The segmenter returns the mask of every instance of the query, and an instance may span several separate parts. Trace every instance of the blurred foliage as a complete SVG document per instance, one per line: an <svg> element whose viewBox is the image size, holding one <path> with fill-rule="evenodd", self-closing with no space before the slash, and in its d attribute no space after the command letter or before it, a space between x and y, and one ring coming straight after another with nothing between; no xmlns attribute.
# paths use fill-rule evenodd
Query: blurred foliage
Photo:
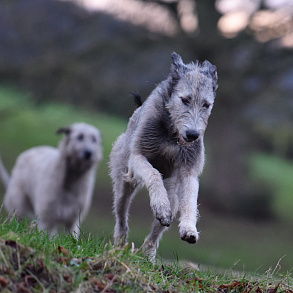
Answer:
<svg viewBox="0 0 293 293"><path fill-rule="evenodd" d="M259 182L259 185L264 186L268 189L272 190L275 196L273 199L273 207L279 217L292 223L293 217L292 211L293 207L293 196L292 198L293 182L292 180L293 176L293 162L284 160L272 155L255 153L251 157L251 170L254 180Z"/></svg>
<svg viewBox="0 0 293 293"><path fill-rule="evenodd" d="M120 20L106 13L89 11L80 7L72 2L52 0L0 1L0 82L12 84L32 93L36 104L41 106L44 101L52 100L72 104L80 108L101 111L128 118L134 110L128 96L130 92L138 91L145 99L157 83L168 75L171 51L176 51L181 54L185 62L197 59L202 60L207 59L218 67L219 85L216 101L206 134L207 161L202 180L200 201L203 206L226 213L237 213L254 218L271 217L272 211L273 191L255 181L250 172L249 157L252 150L265 151L287 159L293 156L293 137L291 126L293 121L292 84L292 74L293 60L292 49L278 46L282 30L280 23L257 30L249 24L232 38L226 38L219 32L218 25L222 15L214 6L221 1L207 0L194 0L199 28L192 34L183 30L178 1L141 1L156 3L168 11L177 22L179 28L177 34L170 36L157 32L150 32L144 27ZM258 5L250 17L251 22L259 13L274 12L273 8L266 7L266 1L257 1ZM48 127L52 123L53 111L46 110ZM35 117L26 117L27 125L34 129ZM27 137L23 131L24 142ZM288 15L289 24L292 16ZM268 34L273 37L265 39Z"/></svg>

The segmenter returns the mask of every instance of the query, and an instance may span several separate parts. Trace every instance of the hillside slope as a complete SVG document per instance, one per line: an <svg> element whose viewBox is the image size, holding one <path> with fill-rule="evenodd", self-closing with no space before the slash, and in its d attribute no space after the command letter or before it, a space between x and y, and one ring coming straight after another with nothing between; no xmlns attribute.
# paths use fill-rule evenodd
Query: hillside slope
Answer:
<svg viewBox="0 0 293 293"><path fill-rule="evenodd" d="M14 218L1 220L0 231L0 292L109 292L200 292L280 292L293 293L293 280L289 274L276 279L275 271L269 272L265 276L257 275L239 275L230 271L223 274L216 274L211 271L196 270L191 267L181 266L176 263L167 263L162 260L153 265L132 245L128 245L122 248L113 247L110 242L106 242L102 239L96 239L82 233L81 238L77 241L73 236L62 234L51 239L48 234L37 230L34 223L24 220L20 222Z"/></svg>

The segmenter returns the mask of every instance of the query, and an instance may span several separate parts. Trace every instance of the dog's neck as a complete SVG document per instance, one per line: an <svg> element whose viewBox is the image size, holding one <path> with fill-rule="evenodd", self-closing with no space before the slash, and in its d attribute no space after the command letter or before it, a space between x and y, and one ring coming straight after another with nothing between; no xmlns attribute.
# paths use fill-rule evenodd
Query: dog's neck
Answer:
<svg viewBox="0 0 293 293"><path fill-rule="evenodd" d="M86 170L81 170L77 168L72 168L67 162L65 165L65 173L63 181L63 186L66 190L70 190L71 189L83 178L90 169L91 168L84 169Z"/></svg>

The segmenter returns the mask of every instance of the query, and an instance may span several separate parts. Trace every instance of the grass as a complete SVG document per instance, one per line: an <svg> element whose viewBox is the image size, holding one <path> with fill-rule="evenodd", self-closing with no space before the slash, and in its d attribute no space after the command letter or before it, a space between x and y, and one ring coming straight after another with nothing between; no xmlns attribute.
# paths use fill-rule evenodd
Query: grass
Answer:
<svg viewBox="0 0 293 293"><path fill-rule="evenodd" d="M293 281L290 273L279 276L273 270L264 275L253 274L244 275L233 272L215 273L210 270L197 270L192 267L181 266L176 262L167 263L159 259L156 264L150 263L139 250L134 249L131 244L121 248L115 247L109 242L83 234L78 241L71 234L63 234L50 238L47 233L38 231L33 223L25 219L19 223L14 217L1 222L0 229L0 286L1 292L258 292L293 292Z"/></svg>

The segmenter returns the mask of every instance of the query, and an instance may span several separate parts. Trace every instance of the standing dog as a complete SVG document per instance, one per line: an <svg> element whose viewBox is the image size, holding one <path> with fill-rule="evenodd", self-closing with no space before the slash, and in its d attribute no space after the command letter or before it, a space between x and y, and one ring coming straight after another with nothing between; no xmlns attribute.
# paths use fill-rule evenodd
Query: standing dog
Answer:
<svg viewBox="0 0 293 293"><path fill-rule="evenodd" d="M57 233L60 226L71 232L73 232L77 238L79 234L79 222L84 219L89 209L92 198L95 180L97 165L102 157L101 136L99 130L92 126L84 123L75 123L68 127L60 128L56 134L65 134L65 136L61 141L58 149L48 146L40 146L32 148L22 153L18 158L12 171L11 178L8 177L2 162L1 161L2 178L7 188L4 201L5 207L9 213L15 212L18 217L28 216L30 218L38 217L38 228L41 230L47 229L52 236Z"/></svg>
<svg viewBox="0 0 293 293"><path fill-rule="evenodd" d="M110 158L111 176L113 181L114 201L114 211L116 219L114 238L115 244L123 244L127 241L128 231L128 215L131 202L138 189L145 185L149 192L151 208L155 217L151 232L143 244L143 248L150 260L154 261L161 236L175 217L178 211L180 212L179 227L181 239L190 243L194 243L198 240L199 236L196 226L198 214L197 207L197 202L199 185L198 178L202 172L204 164L204 145L203 140L205 131L215 98L217 86L217 68L206 60L201 64L197 62L185 65L178 54L173 53L171 71L167 79L161 82L151 94L141 107L136 110L130 119L127 131L118 138L113 147Z"/></svg>

